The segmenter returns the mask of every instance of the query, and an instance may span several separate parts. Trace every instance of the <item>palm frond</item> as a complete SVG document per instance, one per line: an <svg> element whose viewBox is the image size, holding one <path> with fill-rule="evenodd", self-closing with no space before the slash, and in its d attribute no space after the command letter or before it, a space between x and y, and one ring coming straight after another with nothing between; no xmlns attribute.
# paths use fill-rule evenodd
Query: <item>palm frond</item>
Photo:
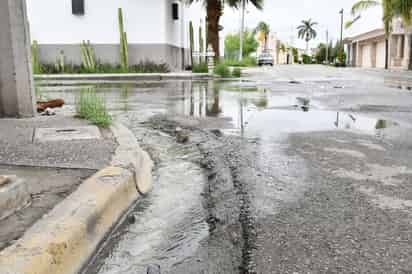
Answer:
<svg viewBox="0 0 412 274"><path fill-rule="evenodd" d="M352 6L351 11L352 15L354 16L367 9L378 6L382 4L380 1L374 0L362 0L357 2Z"/></svg>

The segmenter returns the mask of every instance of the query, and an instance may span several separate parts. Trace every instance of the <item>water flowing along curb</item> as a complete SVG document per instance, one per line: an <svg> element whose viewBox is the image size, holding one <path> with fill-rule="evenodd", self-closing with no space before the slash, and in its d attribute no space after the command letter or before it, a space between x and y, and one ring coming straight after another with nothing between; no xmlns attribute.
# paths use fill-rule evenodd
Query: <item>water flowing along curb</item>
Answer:
<svg viewBox="0 0 412 274"><path fill-rule="evenodd" d="M17 242L0 253L0 274L74 274L81 270L93 254L100 243L111 229L132 204L139 198L140 192L144 193L150 190L152 181L151 174L152 162L148 155L138 147L131 146L137 143L133 134L117 122L112 129L118 141L119 146L113 158L112 165L101 170L81 184L76 191L60 203L46 215L32 226ZM128 148L129 152L126 156L122 155ZM139 185L143 186L142 190L136 191Z"/></svg>

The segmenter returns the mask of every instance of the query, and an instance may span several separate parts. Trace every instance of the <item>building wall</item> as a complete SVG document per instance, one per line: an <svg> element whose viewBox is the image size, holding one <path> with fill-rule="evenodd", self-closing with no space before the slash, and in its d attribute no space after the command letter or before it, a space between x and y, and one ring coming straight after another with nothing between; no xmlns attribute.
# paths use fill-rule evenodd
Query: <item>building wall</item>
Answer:
<svg viewBox="0 0 412 274"><path fill-rule="evenodd" d="M366 44L361 47L362 53L362 67L369 68L373 67L372 66L371 54L372 46L371 44Z"/></svg>
<svg viewBox="0 0 412 274"><path fill-rule="evenodd" d="M159 63L168 63L172 70L181 69L190 61L187 53L188 45L188 29L185 16L189 16L191 12L203 9L200 5L195 5L189 8L176 0L153 0L149 1L129 0L85 0L85 14L81 16L72 15L71 0L27 0L28 12L32 39L37 40L40 46L40 61L46 63L54 63L62 50L67 63L81 64L81 59L79 45L82 40L90 40L95 49L97 59L104 63L119 63L119 49L118 8L122 7L124 20L124 27L128 37L129 47L129 61L131 65L147 60ZM172 20L172 6L174 2L179 3L179 20Z"/></svg>
<svg viewBox="0 0 412 274"><path fill-rule="evenodd" d="M385 41L382 41L377 43L376 54L376 67L379 68L385 68Z"/></svg>

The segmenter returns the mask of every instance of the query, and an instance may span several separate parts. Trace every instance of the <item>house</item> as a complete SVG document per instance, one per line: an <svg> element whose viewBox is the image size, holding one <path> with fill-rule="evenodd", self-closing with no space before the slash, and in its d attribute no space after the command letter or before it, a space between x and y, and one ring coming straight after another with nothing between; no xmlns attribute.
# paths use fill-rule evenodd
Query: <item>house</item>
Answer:
<svg viewBox="0 0 412 274"><path fill-rule="evenodd" d="M386 37L384 29L380 28L345 39L347 60L347 65L355 67L372 68L385 68L386 60ZM409 43L409 37L402 23L401 19L398 18L393 21L391 34L389 35L388 44L388 68L393 69L408 69L410 48Z"/></svg>
<svg viewBox="0 0 412 274"><path fill-rule="evenodd" d="M278 38L276 32L272 32L268 34L268 39L267 37L266 46L264 40L258 39L259 45L257 51L257 55L258 57L261 53L266 52L271 53L274 59L274 64L292 64L293 62L293 57L290 47L279 39Z"/></svg>
<svg viewBox="0 0 412 274"><path fill-rule="evenodd" d="M82 61L79 43L88 39L93 46L97 60L101 63L120 64L120 39L118 13L118 8L122 8L125 32L127 32L129 60L129 64L133 65L148 60L157 63L167 63L172 70L181 70L191 65L189 33L189 22L192 21L194 28L195 43L198 48L198 35L199 26L205 32L205 23L206 13L201 3L195 3L189 6L182 0L153 0L149 1L135 0L33 0L27 0L28 15L32 40L36 40L39 45L39 59L41 63L54 64L61 52L67 64L81 65Z"/></svg>

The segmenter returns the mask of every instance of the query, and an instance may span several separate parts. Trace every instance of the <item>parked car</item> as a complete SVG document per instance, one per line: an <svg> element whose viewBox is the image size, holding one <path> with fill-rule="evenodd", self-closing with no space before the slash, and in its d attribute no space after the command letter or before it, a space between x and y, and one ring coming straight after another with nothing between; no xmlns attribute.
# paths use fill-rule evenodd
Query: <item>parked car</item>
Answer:
<svg viewBox="0 0 412 274"><path fill-rule="evenodd" d="M272 54L268 53L263 53L259 55L258 58L257 62L259 66L265 65L269 65L273 66L274 64L274 59Z"/></svg>

